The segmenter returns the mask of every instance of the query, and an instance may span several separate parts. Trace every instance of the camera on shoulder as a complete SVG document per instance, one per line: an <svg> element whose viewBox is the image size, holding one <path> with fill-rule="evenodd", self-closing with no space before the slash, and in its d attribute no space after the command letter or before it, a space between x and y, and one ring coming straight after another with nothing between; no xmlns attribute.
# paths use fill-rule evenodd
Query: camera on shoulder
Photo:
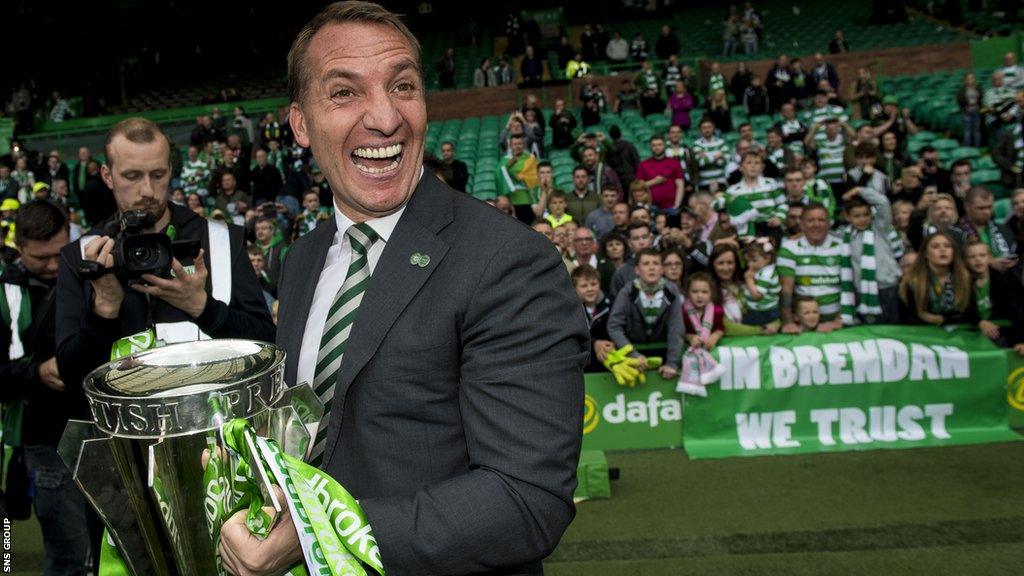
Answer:
<svg viewBox="0 0 1024 576"><path fill-rule="evenodd" d="M152 215L144 210L135 210L123 213L119 219L108 226L105 235L112 236L115 243L112 253L114 263L112 268L106 268L98 262L84 260L78 270L80 277L89 280L95 280L109 273L113 273L125 285L144 283L143 275L150 274L163 278L171 278L171 265L175 250L171 239L166 233L142 233L145 229L155 224Z"/></svg>

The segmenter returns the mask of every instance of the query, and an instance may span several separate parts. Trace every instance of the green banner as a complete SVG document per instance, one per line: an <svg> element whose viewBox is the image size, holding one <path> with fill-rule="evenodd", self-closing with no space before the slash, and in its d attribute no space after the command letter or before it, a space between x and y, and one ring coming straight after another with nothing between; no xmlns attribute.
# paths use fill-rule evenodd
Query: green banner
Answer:
<svg viewBox="0 0 1024 576"><path fill-rule="evenodd" d="M648 371L645 383L633 388L618 385L610 372L587 374L585 380L586 391L583 434L583 450L619 450L681 447L683 434L682 415L682 402L679 394L675 392L676 380L663 380L656 371Z"/></svg>
<svg viewBox="0 0 1024 576"><path fill-rule="evenodd" d="M684 423L685 449L691 458L701 458L904 448L1018 440L1022 438L1008 428L1006 391L1007 355L980 334L962 331L950 332L936 328L888 326L845 329L828 335L817 334L730 339L715 350L715 355L727 369L720 382L709 387L707 398L688 398Z"/></svg>

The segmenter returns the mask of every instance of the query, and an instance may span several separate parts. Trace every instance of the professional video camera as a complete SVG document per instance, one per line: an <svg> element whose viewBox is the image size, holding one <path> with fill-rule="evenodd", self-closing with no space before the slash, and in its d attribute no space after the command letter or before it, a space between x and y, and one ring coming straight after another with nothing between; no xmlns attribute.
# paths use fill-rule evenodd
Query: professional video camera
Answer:
<svg viewBox="0 0 1024 576"><path fill-rule="evenodd" d="M174 257L180 258L187 256L194 258L198 254L199 245L197 241L172 242L171 238L165 233L154 233L144 234L143 230L154 225L154 220L151 214L144 210L135 210L123 213L118 220L108 225L105 234L114 238L115 244L112 252L114 263L113 268L106 268L97 262L84 260L79 268L79 276L89 280L95 280L108 273L114 273L123 284L128 285L144 283L143 274L151 274L163 278L171 278L171 264Z"/></svg>

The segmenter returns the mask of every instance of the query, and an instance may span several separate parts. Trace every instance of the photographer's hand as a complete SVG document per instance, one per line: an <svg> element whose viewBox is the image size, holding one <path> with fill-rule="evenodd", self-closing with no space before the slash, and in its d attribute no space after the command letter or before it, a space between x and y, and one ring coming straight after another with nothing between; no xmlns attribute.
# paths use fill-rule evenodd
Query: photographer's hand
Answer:
<svg viewBox="0 0 1024 576"><path fill-rule="evenodd" d="M95 295L93 306L94 313L103 318L112 319L119 317L120 308L124 298L124 291L117 277L112 274L107 274L91 282ZM112 253L115 243L114 239L105 236L94 239L87 244L84 251L84 260L97 262L106 268L112 268L114 264Z"/></svg>
<svg viewBox="0 0 1024 576"><path fill-rule="evenodd" d="M207 300L206 283L208 272L205 266L204 251L200 250L195 259L195 268L194 273L188 273L177 259L172 260L173 279L164 279L148 273L142 277L149 285L132 285L133 289L151 296L155 296L183 311L193 318L197 318L205 308Z"/></svg>

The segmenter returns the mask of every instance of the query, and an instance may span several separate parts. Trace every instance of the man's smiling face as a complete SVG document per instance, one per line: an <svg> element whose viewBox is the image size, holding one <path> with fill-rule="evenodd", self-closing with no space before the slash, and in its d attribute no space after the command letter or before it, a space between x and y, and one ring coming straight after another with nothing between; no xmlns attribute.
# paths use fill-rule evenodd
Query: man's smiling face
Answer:
<svg viewBox="0 0 1024 576"><path fill-rule="evenodd" d="M387 25L347 22L326 25L313 36L303 59L307 84L300 101L292 103L290 114L297 143L310 147L331 186L338 206L346 216L357 222L386 215L403 205L413 192L420 175L427 121L422 75L414 48L398 30Z"/></svg>

